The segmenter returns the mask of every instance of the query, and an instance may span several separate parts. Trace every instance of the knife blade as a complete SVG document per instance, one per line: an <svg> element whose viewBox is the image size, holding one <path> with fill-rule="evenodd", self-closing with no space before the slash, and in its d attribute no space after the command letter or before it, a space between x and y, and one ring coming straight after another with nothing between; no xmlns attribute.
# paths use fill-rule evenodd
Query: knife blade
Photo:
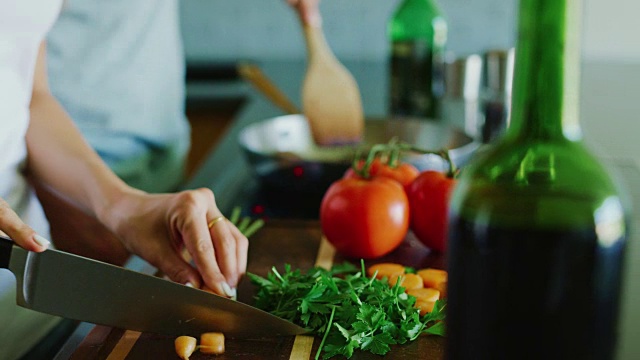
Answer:
<svg viewBox="0 0 640 360"><path fill-rule="evenodd" d="M307 332L304 328L249 305L163 279L87 258L51 249L38 253L28 251L14 244L11 239L0 236L0 268L7 268L15 275L17 284L17 305L40 312L86 322L137 331L179 336L184 335L198 336L205 332L222 332L229 338L252 338L297 335Z"/></svg>

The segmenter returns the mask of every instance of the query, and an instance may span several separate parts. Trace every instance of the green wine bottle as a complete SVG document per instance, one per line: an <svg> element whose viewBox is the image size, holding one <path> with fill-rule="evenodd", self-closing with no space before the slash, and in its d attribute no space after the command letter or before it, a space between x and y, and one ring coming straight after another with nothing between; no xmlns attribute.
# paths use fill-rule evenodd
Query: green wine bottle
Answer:
<svg viewBox="0 0 640 360"><path fill-rule="evenodd" d="M444 92L444 50L447 38L447 24L440 10L434 0L404 0L399 6L393 15L388 26L388 33L391 43L390 76L390 114L394 116L410 116L434 118L438 116L438 103Z"/></svg>
<svg viewBox="0 0 640 360"><path fill-rule="evenodd" d="M608 359L614 358L623 256L627 237L627 213L618 189L604 168L583 145L578 118L578 99L580 58L579 41L580 0L520 0L518 39L516 50L511 123L505 135L465 168L451 199L448 252L449 290L446 355L448 359Z"/></svg>

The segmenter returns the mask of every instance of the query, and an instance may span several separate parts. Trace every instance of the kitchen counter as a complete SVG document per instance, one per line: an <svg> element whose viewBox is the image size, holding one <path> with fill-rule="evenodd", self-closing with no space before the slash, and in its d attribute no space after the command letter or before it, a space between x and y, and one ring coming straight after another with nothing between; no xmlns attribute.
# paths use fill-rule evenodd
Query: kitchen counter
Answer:
<svg viewBox="0 0 640 360"><path fill-rule="evenodd" d="M251 248L248 261L248 272L265 277L274 265L282 274L285 264L290 264L293 269L309 270L313 265L330 267L332 263L339 264L349 260L358 266L357 261L343 258L335 252L322 236L318 220L272 220L251 238ZM95 326L76 343L67 347L65 355L59 359L97 360L110 359L146 360L151 358L159 360L172 360L177 358L173 346L175 336L169 336L131 331L103 326ZM320 343L320 337L298 336L255 339L227 339L225 343L226 353L217 356L205 355L196 351L190 359L248 359L265 360L276 359L307 360L316 353ZM365 266L380 262L399 262L417 269L429 267L442 268L444 263L441 255L432 253L413 236L408 236L401 246L392 253L382 258L366 262ZM384 358L402 360L417 359L425 355L434 360L442 359L444 338L436 336L422 336L415 341L407 344L395 346ZM255 288L245 277L238 287L238 301L251 303ZM377 355L366 352L356 354L357 359L380 359ZM273 249L286 249L286 251L273 251Z"/></svg>
<svg viewBox="0 0 640 360"><path fill-rule="evenodd" d="M581 115L587 143L600 152L602 159L618 177L632 198L630 202L635 211L631 220L632 235L629 244L623 289L623 299L620 319L619 358L623 360L640 359L640 301L640 224L640 163L629 148L617 143L612 135L624 134L620 127L637 126L637 116L640 112L639 104L634 98L640 84L640 65L595 63L583 65L581 96ZM238 133L245 126L256 121L284 114L260 94L252 90L248 104L241 112L226 136L193 179L186 184L185 188L210 187L218 195L216 199L222 211L227 212L256 189L256 182L241 153L237 140ZM345 62L345 66L351 71L360 87L365 115L372 117L385 116L387 112L387 70L385 62ZM300 91L305 69L303 62L264 62L259 65L265 74L297 104L301 104ZM629 135L623 135L626 141Z"/></svg>
<svg viewBox="0 0 640 360"><path fill-rule="evenodd" d="M268 100L251 88L248 92L249 99L221 141L196 174L185 184L184 188L209 187L214 191L219 208L225 213L229 213L234 206L240 204L254 192L258 184L242 155L236 138L243 126L284 113L273 105ZM618 175L631 197L631 202L636 211L631 219L632 234L629 244L625 275L621 322L619 359L640 359L640 312L640 266L640 245L639 241L640 217L640 167L636 160L623 154L615 154L602 159ZM386 65L381 62L344 63L353 74L361 89L364 109L367 116L386 116L387 90ZM300 104L300 91L305 69L303 62L266 62L258 64L266 75L272 79L295 103ZM585 66L583 84L588 84L589 88L583 88L583 97L591 100L597 97L602 85L608 86L607 75L613 72L622 75L631 73L636 74L640 73L640 67L623 68L613 65ZM58 358L66 360L83 338L82 332L91 329L91 325L83 324ZM635 107L623 107L615 117L634 119L638 112ZM582 108L583 114L600 114L598 102L591 101ZM628 89L620 87L608 90L608 96L616 98L616 91L620 92L620 96L629 98ZM602 144L595 144L602 148Z"/></svg>

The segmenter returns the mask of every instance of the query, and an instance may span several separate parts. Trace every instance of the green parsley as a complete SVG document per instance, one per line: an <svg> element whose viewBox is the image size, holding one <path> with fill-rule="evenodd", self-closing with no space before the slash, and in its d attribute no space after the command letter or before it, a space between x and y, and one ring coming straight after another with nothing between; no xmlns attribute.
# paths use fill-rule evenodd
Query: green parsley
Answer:
<svg viewBox="0 0 640 360"><path fill-rule="evenodd" d="M437 301L432 312L421 317L418 309L414 308L416 298L406 294L403 288L397 284L391 288L387 281L367 277L363 262L360 270L350 262L333 266L331 270L315 267L304 273L299 270L292 270L290 265L285 265L285 271L281 275L274 266L266 278L252 274L248 274L252 282L258 286L255 305L259 308L309 329L310 333L323 337L315 359L323 352L323 360L340 354L349 358L358 350L383 355L390 351L390 345L402 344L412 341L422 334L444 336L444 323L446 302L442 300Z"/></svg>

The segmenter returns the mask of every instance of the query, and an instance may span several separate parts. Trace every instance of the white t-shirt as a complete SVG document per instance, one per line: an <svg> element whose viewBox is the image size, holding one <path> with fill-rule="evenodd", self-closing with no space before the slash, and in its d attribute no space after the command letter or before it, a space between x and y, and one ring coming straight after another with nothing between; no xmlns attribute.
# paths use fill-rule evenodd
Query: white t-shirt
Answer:
<svg viewBox="0 0 640 360"><path fill-rule="evenodd" d="M183 169L190 142L189 126L184 114L185 65L178 17L179 13L178 0L65 0L65 5L57 21L47 36L47 61L51 90L82 132L85 138L117 175L131 186L150 192L165 192L174 190L182 180Z"/></svg>
<svg viewBox="0 0 640 360"><path fill-rule="evenodd" d="M41 208L21 173L27 154L25 136L29 120L29 106L31 97L35 64L39 45L55 20L60 10L61 0L0 0L0 143L2 147L0 158L0 196L17 212L20 217L40 234L48 238L48 226ZM38 342L61 319L24 309L16 305L16 291L15 278L8 270L0 269L0 359L7 360L16 359Z"/></svg>

